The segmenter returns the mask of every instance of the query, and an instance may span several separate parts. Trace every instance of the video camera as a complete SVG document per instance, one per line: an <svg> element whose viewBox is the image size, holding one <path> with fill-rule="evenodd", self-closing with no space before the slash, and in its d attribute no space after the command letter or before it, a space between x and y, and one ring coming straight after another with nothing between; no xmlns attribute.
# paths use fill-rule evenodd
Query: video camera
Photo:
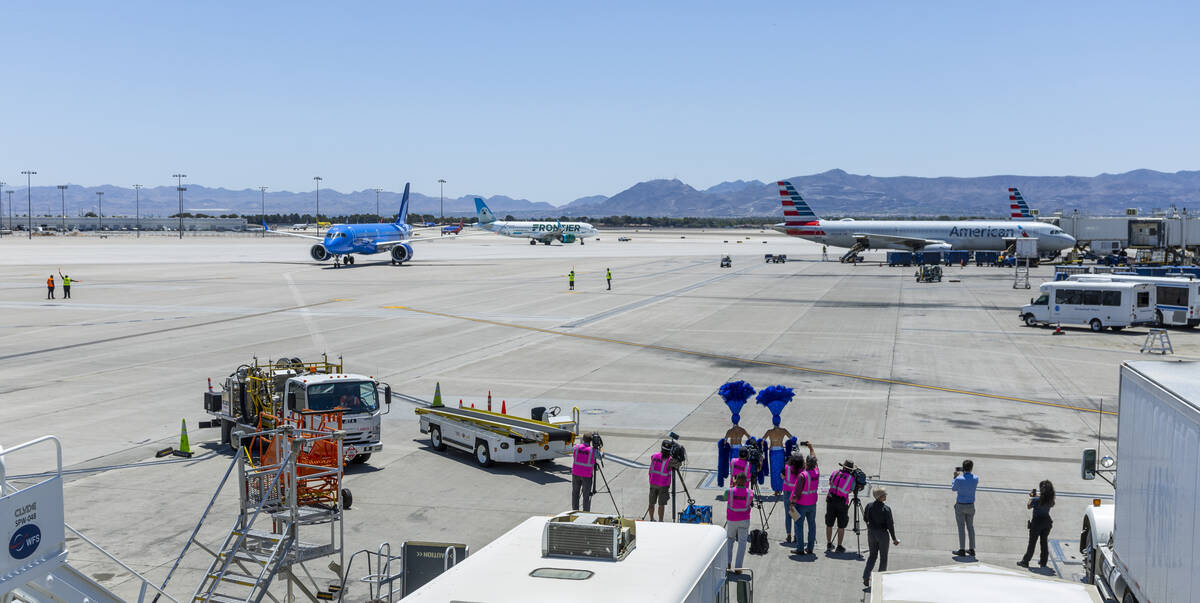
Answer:
<svg viewBox="0 0 1200 603"><path fill-rule="evenodd" d="M663 440L661 450L663 455L668 456L671 460L673 465L677 467L684 465L687 459L686 448L678 442L679 436L674 432L669 432L670 440Z"/></svg>
<svg viewBox="0 0 1200 603"><path fill-rule="evenodd" d="M741 449L747 452L746 458L754 468L755 472L762 466L763 460L763 453L759 447L751 445L744 445Z"/></svg>
<svg viewBox="0 0 1200 603"><path fill-rule="evenodd" d="M592 437L591 446L595 448L603 448L603 440L598 432L592 432L591 437Z"/></svg>
<svg viewBox="0 0 1200 603"><path fill-rule="evenodd" d="M854 479L854 488L853 490L856 494L865 488L868 482L867 476L863 470L856 467L850 472Z"/></svg>

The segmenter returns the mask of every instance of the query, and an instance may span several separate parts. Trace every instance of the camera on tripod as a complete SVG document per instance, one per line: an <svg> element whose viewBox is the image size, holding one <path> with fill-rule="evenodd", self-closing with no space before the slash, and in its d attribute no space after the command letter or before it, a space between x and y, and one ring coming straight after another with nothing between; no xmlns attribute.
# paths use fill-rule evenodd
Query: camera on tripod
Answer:
<svg viewBox="0 0 1200 603"><path fill-rule="evenodd" d="M850 472L854 479L854 483L853 492L856 494L865 488L868 482L868 478L864 471L856 467Z"/></svg>
<svg viewBox="0 0 1200 603"><path fill-rule="evenodd" d="M687 456L685 447L678 442L679 436L674 432L669 432L670 440L663 440L661 448L662 454L669 457L673 467L679 467L686 464Z"/></svg>
<svg viewBox="0 0 1200 603"><path fill-rule="evenodd" d="M752 445L744 445L741 450L746 451L746 458L751 464L755 473L757 473L762 465L763 461L763 453L759 447Z"/></svg>
<svg viewBox="0 0 1200 603"><path fill-rule="evenodd" d="M592 447L599 448L603 448L603 440L598 432L592 432L591 437L591 443Z"/></svg>

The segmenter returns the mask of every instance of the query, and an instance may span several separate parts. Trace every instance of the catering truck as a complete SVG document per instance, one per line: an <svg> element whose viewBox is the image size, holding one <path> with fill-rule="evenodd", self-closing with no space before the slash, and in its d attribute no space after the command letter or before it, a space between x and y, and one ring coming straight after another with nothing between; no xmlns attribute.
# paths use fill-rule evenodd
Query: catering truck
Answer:
<svg viewBox="0 0 1200 603"><path fill-rule="evenodd" d="M346 434L343 442L347 461L364 464L374 452L381 450L381 420L390 408L392 394L390 386L366 375L345 373L341 357L335 364L323 355L320 361L306 362L298 358L283 358L262 363L255 357L251 363L241 365L227 377L221 390L215 392L210 384L204 395L204 409L214 420L201 423L200 427L220 427L222 444L233 443L235 433L246 433L272 428L274 417L334 414L340 418L341 428Z"/></svg>
<svg viewBox="0 0 1200 603"><path fill-rule="evenodd" d="M1086 580L1099 586L1111 599L1124 603L1200 603L1200 572L1195 571L1200 561L1200 492L1197 484L1200 447L1200 362L1163 362L1143 361L1124 363L1120 369L1119 404L1116 458L1105 456L1097 460L1097 449L1084 450L1082 466L1083 479L1102 478L1114 484L1115 496L1111 505L1096 499L1083 516L1080 543Z"/></svg>
<svg viewBox="0 0 1200 603"><path fill-rule="evenodd" d="M714 525L651 522L573 511L550 517L531 517L402 599L407 603L474 601L525 603L533 601L569 601L573 603L610 603L632 601L653 601L657 603L751 603L753 599L753 573L747 569L729 569L725 530Z"/></svg>

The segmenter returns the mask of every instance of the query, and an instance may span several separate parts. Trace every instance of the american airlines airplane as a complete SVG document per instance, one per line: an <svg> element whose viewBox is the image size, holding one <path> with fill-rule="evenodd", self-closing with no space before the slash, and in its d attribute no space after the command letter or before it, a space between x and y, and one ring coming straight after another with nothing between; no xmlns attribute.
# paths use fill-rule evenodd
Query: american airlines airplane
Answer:
<svg viewBox="0 0 1200 603"><path fill-rule="evenodd" d="M854 253L867 249L895 249L916 251L959 250L1006 250L1016 238L1037 237L1039 252L1055 253L1074 247L1075 239L1056 226L1048 223L1033 221L1020 221L1019 209L1012 221L990 220L926 221L870 220L856 221L850 218L834 221L819 219L789 181L778 181L786 222L772 226L774 230L826 245L848 248Z"/></svg>
<svg viewBox="0 0 1200 603"><path fill-rule="evenodd" d="M536 245L539 241L549 246L554 240L566 244L573 243L577 240L583 246L585 237L596 235L598 231L590 224L582 222L558 222L506 221L496 220L494 215L482 199L477 197L475 201L477 209L478 222L475 226L509 237L530 238L530 245Z"/></svg>

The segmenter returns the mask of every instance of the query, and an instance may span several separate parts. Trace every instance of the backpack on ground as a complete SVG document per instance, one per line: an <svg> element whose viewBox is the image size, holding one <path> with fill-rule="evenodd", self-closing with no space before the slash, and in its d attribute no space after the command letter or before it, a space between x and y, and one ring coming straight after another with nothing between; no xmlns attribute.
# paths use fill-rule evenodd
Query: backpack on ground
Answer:
<svg viewBox="0 0 1200 603"><path fill-rule="evenodd" d="M768 532L758 529L750 530L749 537L749 553L753 555L764 555L768 553L770 548L768 536Z"/></svg>

